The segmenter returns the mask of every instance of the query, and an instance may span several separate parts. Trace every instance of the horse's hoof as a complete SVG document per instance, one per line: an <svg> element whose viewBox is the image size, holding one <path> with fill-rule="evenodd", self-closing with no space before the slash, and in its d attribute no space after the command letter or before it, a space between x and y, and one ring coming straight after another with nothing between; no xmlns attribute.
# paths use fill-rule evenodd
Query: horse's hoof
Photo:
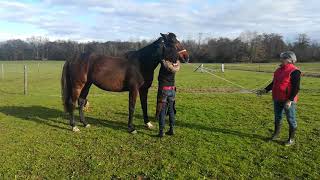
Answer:
<svg viewBox="0 0 320 180"><path fill-rule="evenodd" d="M153 129L154 127L152 123L150 122L149 122L145 124L145 127L148 129Z"/></svg>
<svg viewBox="0 0 320 180"><path fill-rule="evenodd" d="M80 130L77 126L73 126L75 127L72 127L72 131L75 132L79 132Z"/></svg>
<svg viewBox="0 0 320 180"><path fill-rule="evenodd" d="M92 127L90 126L92 125L88 124L84 126L86 127L84 128L87 128Z"/></svg>

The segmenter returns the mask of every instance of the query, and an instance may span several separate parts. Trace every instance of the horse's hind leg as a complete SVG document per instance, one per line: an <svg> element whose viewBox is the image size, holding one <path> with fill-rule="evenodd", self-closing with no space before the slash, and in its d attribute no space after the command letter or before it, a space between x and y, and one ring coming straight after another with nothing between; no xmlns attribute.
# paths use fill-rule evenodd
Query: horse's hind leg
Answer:
<svg viewBox="0 0 320 180"><path fill-rule="evenodd" d="M73 131L79 131L79 129L73 127L75 127L75 120L74 113L75 107L75 103L73 103L71 99L70 99L67 106L67 111L69 112L70 116L70 121L69 119L70 127L71 125Z"/></svg>
<svg viewBox="0 0 320 180"><path fill-rule="evenodd" d="M74 111L76 107L76 100L74 100L75 98L74 93L77 91L73 88L72 88L71 92L71 96L72 97L68 98L67 102L65 102L65 108L67 112L68 112L70 116L69 123L72 128L72 130L76 132L76 131L80 131L79 130L76 126L75 118L74 113Z"/></svg>
<svg viewBox="0 0 320 180"><path fill-rule="evenodd" d="M84 107L88 101L86 100L88 99L86 99L89 92L90 86L91 88L92 83L88 83L88 81L83 88L82 88L79 99L78 100L79 109L80 121L85 127L90 127L90 123L89 125L85 119L84 112Z"/></svg>
<svg viewBox="0 0 320 180"><path fill-rule="evenodd" d="M76 126L76 122L74 117L74 113L75 105L78 99L82 88L78 86L78 87L72 89L72 99L71 97L72 102L71 103L73 104L73 108L70 114L71 114L70 123L71 126L73 131L76 132L80 131L78 127Z"/></svg>
<svg viewBox="0 0 320 180"><path fill-rule="evenodd" d="M137 132L134 127L133 122L133 116L134 114L136 101L138 93L138 88L134 88L129 91L129 110L128 127L128 131L129 133L133 133L133 134L137 133Z"/></svg>

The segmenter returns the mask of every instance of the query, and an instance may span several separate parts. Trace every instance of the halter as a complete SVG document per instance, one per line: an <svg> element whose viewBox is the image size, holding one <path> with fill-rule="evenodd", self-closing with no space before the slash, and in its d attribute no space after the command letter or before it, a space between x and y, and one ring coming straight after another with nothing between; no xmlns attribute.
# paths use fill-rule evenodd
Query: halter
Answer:
<svg viewBox="0 0 320 180"><path fill-rule="evenodd" d="M180 54L184 52L187 52L187 50L185 49L182 50L177 53Z"/></svg>

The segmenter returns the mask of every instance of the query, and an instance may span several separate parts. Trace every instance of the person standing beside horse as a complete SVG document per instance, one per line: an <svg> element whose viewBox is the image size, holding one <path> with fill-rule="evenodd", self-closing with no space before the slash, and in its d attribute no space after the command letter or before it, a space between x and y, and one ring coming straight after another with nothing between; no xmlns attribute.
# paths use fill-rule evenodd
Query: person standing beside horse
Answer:
<svg viewBox="0 0 320 180"><path fill-rule="evenodd" d="M295 65L297 59L295 53L291 51L287 51L280 54L281 64L279 68L274 72L274 77L272 82L264 89L258 91L257 94L260 95L264 94L272 90L272 95L274 103L274 112L275 116L274 125L274 132L271 138L272 141L277 139L280 133L282 116L284 111L285 112L289 126L289 136L288 140L285 144L286 146L290 146L294 144L294 139L297 128L296 113L296 105L298 98L298 94L300 87L300 81L301 73L299 69Z"/></svg>
<svg viewBox="0 0 320 180"><path fill-rule="evenodd" d="M164 132L163 132L165 124L165 120L167 113L169 116L169 124L170 128L165 134L168 135L174 135L175 113L175 96L176 92L175 81L175 76L176 72L178 72L180 68L180 63L178 59L177 54L173 54L170 47L168 47L165 53L172 53L166 56L171 58L171 60L176 60L173 62L171 62L167 60L162 60L158 78L158 84L157 107L157 111L156 116L159 121L159 132L158 136L161 138L164 136Z"/></svg>

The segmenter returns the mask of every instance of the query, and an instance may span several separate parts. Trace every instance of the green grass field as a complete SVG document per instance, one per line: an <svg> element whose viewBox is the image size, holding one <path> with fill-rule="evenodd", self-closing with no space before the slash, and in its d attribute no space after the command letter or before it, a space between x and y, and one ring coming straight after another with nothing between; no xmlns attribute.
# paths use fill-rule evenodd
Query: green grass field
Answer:
<svg viewBox="0 0 320 180"><path fill-rule="evenodd" d="M193 72L194 67L189 64L183 66L177 77L177 110L176 135L172 137L156 138L157 129L151 131L143 128L142 112L138 101L134 121L138 131L136 135L127 134L128 93L112 93L103 91L95 87L90 90L89 98L91 109L86 114L88 120L92 127L87 129L81 127L80 133L73 133L70 129L66 115L63 111L60 95L60 78L62 66L62 62L40 62L39 70L37 61L26 62L0 62L4 64L4 77L0 81L0 179L81 179L94 178L107 179L111 178L134 179L146 178L157 179L267 179L320 179L320 78L303 77L298 108L298 130L296 144L292 147L285 147L281 144L288 138L288 126L284 118L281 140L276 142L265 142L271 135L273 128L273 107L270 94L262 97L249 93L243 93L240 88L205 73ZM272 77L272 73L253 72L227 69L225 73L215 72L220 76L250 89L262 88ZM149 115L156 124L154 117L157 85L155 80L149 94ZM28 95L23 95L23 64L28 64ZM319 72L320 64L299 64L300 67ZM276 68L276 64L270 64L270 69ZM218 65L204 65L211 68ZM238 66L251 66L247 64Z"/></svg>

